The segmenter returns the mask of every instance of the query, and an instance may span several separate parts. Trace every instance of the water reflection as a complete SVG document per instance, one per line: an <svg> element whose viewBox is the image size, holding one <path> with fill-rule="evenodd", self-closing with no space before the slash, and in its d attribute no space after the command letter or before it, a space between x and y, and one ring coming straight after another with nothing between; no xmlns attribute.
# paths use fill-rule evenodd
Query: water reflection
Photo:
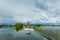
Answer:
<svg viewBox="0 0 60 40"><path fill-rule="evenodd" d="M48 37L55 40L60 40L60 27L57 26L53 27L54 26L50 27L51 26L47 27L42 27L40 28L44 29L39 32L41 33L47 37Z"/></svg>
<svg viewBox="0 0 60 40"><path fill-rule="evenodd" d="M0 28L0 40L14 40L12 39L16 36L14 36L15 30L14 30L10 28Z"/></svg>
<svg viewBox="0 0 60 40"><path fill-rule="evenodd" d="M21 30L18 32L17 33L14 29L10 28L0 28L0 40L45 40L47 38L45 38L40 35L36 33L32 30L31 29L31 34L29 35L26 34L26 30Z"/></svg>

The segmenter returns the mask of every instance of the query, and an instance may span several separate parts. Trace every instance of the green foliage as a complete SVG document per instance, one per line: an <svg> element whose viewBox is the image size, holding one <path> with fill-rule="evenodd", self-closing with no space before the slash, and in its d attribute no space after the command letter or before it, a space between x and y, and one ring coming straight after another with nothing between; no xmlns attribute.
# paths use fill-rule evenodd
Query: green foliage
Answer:
<svg viewBox="0 0 60 40"><path fill-rule="evenodd" d="M23 26L23 24L21 23L17 23L14 25L10 25L11 28L16 29L16 31L22 30Z"/></svg>
<svg viewBox="0 0 60 40"><path fill-rule="evenodd" d="M42 28L35 26L34 25L33 29L41 31L42 30L44 30Z"/></svg>
<svg viewBox="0 0 60 40"><path fill-rule="evenodd" d="M43 26L43 24L35 24L34 26L38 27Z"/></svg>
<svg viewBox="0 0 60 40"><path fill-rule="evenodd" d="M23 24L21 23L16 23L14 27L16 28L16 31L18 31L22 29L23 28Z"/></svg>
<svg viewBox="0 0 60 40"><path fill-rule="evenodd" d="M30 26L30 22L28 20L27 25L28 26Z"/></svg>
<svg viewBox="0 0 60 40"><path fill-rule="evenodd" d="M15 25L11 25L11 28L16 29Z"/></svg>
<svg viewBox="0 0 60 40"><path fill-rule="evenodd" d="M26 25L26 27L30 27L31 29L30 25L31 27L29 20Z"/></svg>
<svg viewBox="0 0 60 40"><path fill-rule="evenodd" d="M55 25L57 24L52 24L53 27L57 26Z"/></svg>
<svg viewBox="0 0 60 40"><path fill-rule="evenodd" d="M15 25L9 25L9 27L13 27Z"/></svg>
<svg viewBox="0 0 60 40"><path fill-rule="evenodd" d="M4 27L2 26L4 25L0 24L0 28Z"/></svg>

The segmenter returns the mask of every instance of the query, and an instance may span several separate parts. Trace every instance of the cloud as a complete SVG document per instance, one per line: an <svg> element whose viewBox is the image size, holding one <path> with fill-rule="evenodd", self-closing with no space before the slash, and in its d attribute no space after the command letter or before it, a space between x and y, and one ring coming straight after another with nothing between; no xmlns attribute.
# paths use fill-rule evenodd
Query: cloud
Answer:
<svg viewBox="0 0 60 40"><path fill-rule="evenodd" d="M45 11L43 15L49 20L47 21L50 21L52 23L56 23L58 20L60 23L59 19L60 21L59 15L60 17L60 8L59 10L60 5L60 1L58 0L41 0L43 1L39 0L36 2L36 7L43 10L44 11Z"/></svg>
<svg viewBox="0 0 60 40"><path fill-rule="evenodd" d="M25 22L30 21L32 23L52 23L50 22L55 23L59 21L60 23L59 19L60 20L59 16L60 18L60 8L59 10L60 5L60 1L58 0L0 0L0 19L1 17L0 21L3 22L7 23L6 22L10 23L15 22ZM54 20L54 21L53 22L53 20Z"/></svg>

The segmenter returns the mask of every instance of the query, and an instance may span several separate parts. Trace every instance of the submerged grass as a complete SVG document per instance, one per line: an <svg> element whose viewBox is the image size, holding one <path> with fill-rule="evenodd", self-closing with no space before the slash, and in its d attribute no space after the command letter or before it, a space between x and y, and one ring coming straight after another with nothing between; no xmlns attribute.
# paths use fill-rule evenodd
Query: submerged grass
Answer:
<svg viewBox="0 0 60 40"><path fill-rule="evenodd" d="M36 30L44 36L53 40L60 40L60 31L56 32L55 31L57 30L54 31L50 29L50 30L46 28L47 29L40 28L36 28L38 29Z"/></svg>

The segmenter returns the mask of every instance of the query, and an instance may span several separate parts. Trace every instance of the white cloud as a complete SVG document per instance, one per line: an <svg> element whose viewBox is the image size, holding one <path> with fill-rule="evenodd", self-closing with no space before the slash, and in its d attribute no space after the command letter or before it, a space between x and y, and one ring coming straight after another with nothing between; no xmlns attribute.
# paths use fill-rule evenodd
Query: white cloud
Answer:
<svg viewBox="0 0 60 40"><path fill-rule="evenodd" d="M53 1L55 0L0 0L0 17L1 17L5 20L2 21L1 19L2 23L3 21L7 22L5 21L12 22L10 21L21 22L28 22L26 21L35 22L40 22L38 23L42 22L40 23L44 22L47 23L48 22L52 22L54 23L60 20L59 16L60 18L60 8L59 10L60 5L60 1L59 0L55 1L57 0ZM56 5L57 5L57 6L56 7ZM58 13L58 14L57 15L57 13ZM11 17L11 18L10 19L10 17ZM7 20L6 21L6 19L7 19ZM53 20L54 20L55 21L53 21Z"/></svg>

